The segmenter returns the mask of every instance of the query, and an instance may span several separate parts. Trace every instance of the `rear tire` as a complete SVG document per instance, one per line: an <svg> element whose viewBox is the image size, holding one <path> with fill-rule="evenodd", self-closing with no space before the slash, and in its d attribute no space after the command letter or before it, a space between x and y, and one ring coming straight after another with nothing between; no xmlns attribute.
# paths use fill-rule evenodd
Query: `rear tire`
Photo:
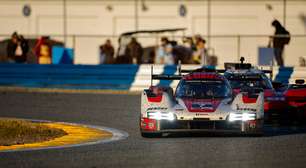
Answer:
<svg viewBox="0 0 306 168"><path fill-rule="evenodd" d="M264 136L264 132L261 130L256 130L258 131L252 131L246 132L242 135L244 135L252 137L260 137Z"/></svg>
<svg viewBox="0 0 306 168"><path fill-rule="evenodd" d="M252 136L257 137L263 137L264 136L264 132L262 131L259 132L251 134Z"/></svg>

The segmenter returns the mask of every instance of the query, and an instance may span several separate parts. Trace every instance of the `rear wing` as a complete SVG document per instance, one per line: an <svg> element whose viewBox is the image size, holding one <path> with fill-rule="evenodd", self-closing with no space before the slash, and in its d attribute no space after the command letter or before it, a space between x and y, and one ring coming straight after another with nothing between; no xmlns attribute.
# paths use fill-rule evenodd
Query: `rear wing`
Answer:
<svg viewBox="0 0 306 168"><path fill-rule="evenodd" d="M253 68L251 64L247 63L241 63L243 64L239 63L224 63L225 70L233 69L238 70L243 70L243 69L247 70ZM258 69L264 73L266 73L271 74L272 72L272 70L268 70Z"/></svg>
<svg viewBox="0 0 306 168"><path fill-rule="evenodd" d="M180 72L179 75L175 75L161 74L154 74L153 69L153 65L151 65L151 86L153 86L153 80L180 80L183 76L183 74L182 76ZM178 69L179 73L180 71L181 66L179 64Z"/></svg>
<svg viewBox="0 0 306 168"><path fill-rule="evenodd" d="M181 67L181 63L179 62L177 69L178 74L174 75L162 74L154 74L153 69L154 71L153 66L152 64L151 69L151 87L153 84L153 80L181 80L184 75L187 74L197 72L212 72L223 73L226 71L222 69L218 70L210 68L202 67L203 68L193 69L182 69Z"/></svg>
<svg viewBox="0 0 306 168"><path fill-rule="evenodd" d="M253 68L252 67L252 65L248 63L232 63L226 62L228 63L224 63L224 66L226 70L230 69L241 70L245 69L245 70Z"/></svg>
<svg viewBox="0 0 306 168"><path fill-rule="evenodd" d="M163 74L159 75L153 74L151 76L152 80L180 80L182 77L182 75L167 75Z"/></svg>
<svg viewBox="0 0 306 168"><path fill-rule="evenodd" d="M245 60L244 57L241 57L240 59L240 63L224 63L224 66L226 70L231 69L236 69L234 70L243 69L247 69L245 70L253 68L251 64L249 63L244 63ZM265 70L261 69L259 70L266 74L269 74L271 80L273 77L273 68L271 65L270 70Z"/></svg>
<svg viewBox="0 0 306 168"><path fill-rule="evenodd" d="M151 67L151 87L153 84L153 80L179 80L186 74L197 72L208 72L225 73L227 70L232 69L251 69L252 67L252 65L248 63L243 63L244 61L244 57L241 57L240 61L242 62L240 63L224 63L224 65L225 69L216 69L205 67L200 68L196 69L182 69L180 60L177 68L178 74L178 75L157 74L154 74L153 69L153 64ZM273 75L272 67L271 70L265 70L261 69L260 71L264 72L262 73L270 74L270 78L272 79Z"/></svg>

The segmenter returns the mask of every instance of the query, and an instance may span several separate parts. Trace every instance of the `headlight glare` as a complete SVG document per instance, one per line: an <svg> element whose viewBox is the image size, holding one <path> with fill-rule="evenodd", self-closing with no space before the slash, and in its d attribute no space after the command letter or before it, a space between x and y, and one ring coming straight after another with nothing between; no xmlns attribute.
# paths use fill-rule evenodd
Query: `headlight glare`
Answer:
<svg viewBox="0 0 306 168"><path fill-rule="evenodd" d="M176 119L174 118L176 118L174 114L170 112L148 112L148 118L158 120L168 120L172 121Z"/></svg>
<svg viewBox="0 0 306 168"><path fill-rule="evenodd" d="M256 118L256 114L254 113L230 113L229 117L229 121L244 121L255 120Z"/></svg>

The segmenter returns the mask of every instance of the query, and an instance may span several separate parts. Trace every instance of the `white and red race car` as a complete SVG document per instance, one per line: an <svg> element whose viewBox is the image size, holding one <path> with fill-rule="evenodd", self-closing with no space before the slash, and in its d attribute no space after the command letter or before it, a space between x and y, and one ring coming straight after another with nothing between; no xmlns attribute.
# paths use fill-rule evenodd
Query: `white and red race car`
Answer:
<svg viewBox="0 0 306 168"><path fill-rule="evenodd" d="M159 136L163 133L182 132L231 132L262 135L263 131L264 107L264 95L263 91L254 89L250 90L246 89L234 96L230 85L227 79L223 76L216 72L208 71L205 69L200 69L185 75L152 75L152 79L165 80L180 80L174 94L173 89L169 87L153 86L143 91L141 99L140 132L143 137L150 137ZM255 101L243 101L250 98L257 100Z"/></svg>

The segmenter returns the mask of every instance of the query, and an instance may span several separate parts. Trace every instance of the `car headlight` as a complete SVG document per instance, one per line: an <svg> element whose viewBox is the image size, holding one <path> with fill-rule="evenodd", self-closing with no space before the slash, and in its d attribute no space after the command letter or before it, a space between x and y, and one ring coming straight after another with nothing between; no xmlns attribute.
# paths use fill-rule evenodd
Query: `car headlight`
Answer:
<svg viewBox="0 0 306 168"><path fill-rule="evenodd" d="M148 118L158 120L168 120L172 121L175 120L176 117L174 116L176 115L170 112L148 112Z"/></svg>
<svg viewBox="0 0 306 168"><path fill-rule="evenodd" d="M230 113L229 117L229 121L244 121L255 120L256 118L256 114L254 113Z"/></svg>

